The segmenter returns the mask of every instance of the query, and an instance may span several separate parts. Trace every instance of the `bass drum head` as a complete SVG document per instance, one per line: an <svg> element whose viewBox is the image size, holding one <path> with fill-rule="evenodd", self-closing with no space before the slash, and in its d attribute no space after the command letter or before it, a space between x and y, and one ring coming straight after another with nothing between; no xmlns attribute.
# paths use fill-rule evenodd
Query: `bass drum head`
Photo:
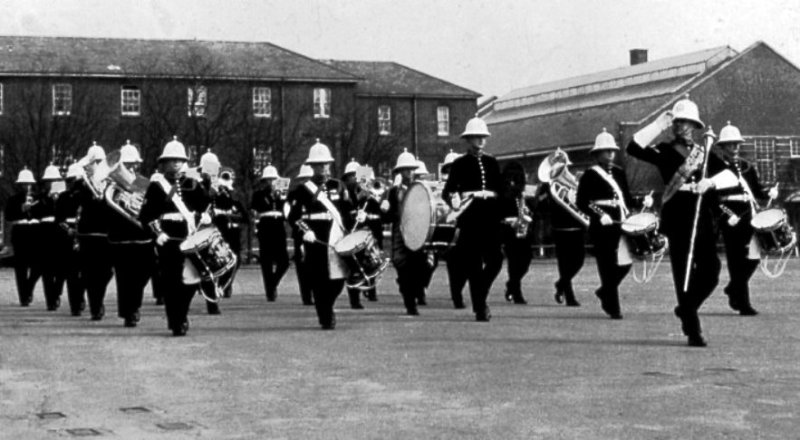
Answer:
<svg viewBox="0 0 800 440"><path fill-rule="evenodd" d="M354 254L365 248L371 236L371 232L364 230L360 230L349 234L340 239L334 246L334 250L338 255L345 256Z"/></svg>
<svg viewBox="0 0 800 440"><path fill-rule="evenodd" d="M431 191L423 182L415 182L410 187L406 193L405 198L402 202L400 217L400 232L406 247L412 251L416 251L422 248L428 240L434 213L433 208Z"/></svg>

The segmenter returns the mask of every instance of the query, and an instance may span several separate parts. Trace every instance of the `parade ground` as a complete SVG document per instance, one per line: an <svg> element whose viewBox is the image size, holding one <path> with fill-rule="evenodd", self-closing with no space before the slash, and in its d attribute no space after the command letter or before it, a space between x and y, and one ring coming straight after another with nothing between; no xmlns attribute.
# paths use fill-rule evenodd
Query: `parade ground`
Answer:
<svg viewBox="0 0 800 440"><path fill-rule="evenodd" d="M621 285L623 321L610 320L603 314L593 293L598 280L593 262L589 257L575 284L582 307L568 308L553 302L555 260L535 260L524 286L529 305L514 305L503 300L505 272L500 275L490 295L491 323L476 322L470 309L453 309L443 266L438 269L420 317L406 317L390 267L381 282L378 302L364 302L365 310L351 310L345 293L337 302L337 330L320 331L313 308L301 305L293 269L285 277L276 302L266 303L259 271L253 266L244 268L237 279L234 296L221 302L222 315L209 317L202 302L195 298L190 315L191 327L186 337L171 337L161 306L155 306L148 290L139 328L124 328L116 315L115 288L110 288L106 301L106 318L99 322L69 316L65 295L60 311L46 312L40 285L29 308L17 305L12 269L0 270L0 439L112 438L136 439L795 439L800 421L800 305L798 260L792 260L782 278L770 280L758 271L753 280L753 304L762 314L752 318L733 314L720 287L700 311L708 348L689 348L672 311L675 304L668 262L649 285L636 285L630 276Z"/></svg>

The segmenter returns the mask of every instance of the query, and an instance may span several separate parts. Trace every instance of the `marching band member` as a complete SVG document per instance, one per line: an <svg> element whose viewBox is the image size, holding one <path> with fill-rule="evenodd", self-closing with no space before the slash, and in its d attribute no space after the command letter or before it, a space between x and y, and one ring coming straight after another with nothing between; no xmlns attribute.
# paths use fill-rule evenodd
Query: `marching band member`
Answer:
<svg viewBox="0 0 800 440"><path fill-rule="evenodd" d="M125 327L136 327L140 319L140 309L142 304L145 288L151 276L155 262L155 250L149 230L138 222L134 212L117 212L112 210L108 218L108 238L116 281L118 317L123 318ZM142 160L136 147L128 141L121 147L119 162L116 166L124 168L123 172L135 178L138 167Z"/></svg>
<svg viewBox="0 0 800 440"><path fill-rule="evenodd" d="M45 168L41 181L44 186L39 197L39 202L32 209L36 218L40 220L39 232L41 242L53 245L53 251L45 253L41 259L42 281L47 307L51 311L58 310L64 282L63 272L60 267L62 263L57 244L63 231L56 221L56 202L61 192L65 189L63 179L60 172L56 166L51 164Z"/></svg>
<svg viewBox="0 0 800 440"><path fill-rule="evenodd" d="M304 260L303 232L298 228L292 227L292 235L294 247L294 253L293 257L295 264L295 270L302 303L307 306L314 305L313 297L310 286L310 278L312 274L308 273ZM313 172L310 166L302 164L295 179L296 183L295 188L289 191L286 203L292 207L298 193L306 190L302 186L313 176ZM284 212L287 212L285 207Z"/></svg>
<svg viewBox="0 0 800 440"><path fill-rule="evenodd" d="M695 212L698 198L710 190L730 185L725 176L723 163L714 155L709 155L707 177L703 176L704 147L695 143L693 135L695 129L701 129L705 126L700 119L697 105L687 98L676 102L672 110L663 113L652 122L635 133L626 150L632 156L656 166L666 186L662 199L663 205L660 229L668 238L672 270L678 305L675 309L675 313L682 323L682 329L688 340L688 345L700 347L706 346L702 333L698 310L717 285L720 271L720 261L716 253L715 200L703 196L699 211ZM693 232L695 236L693 259L694 263L688 288L684 289L687 265ZM661 134L671 128L673 139L655 145L651 145ZM692 231L696 214L697 230Z"/></svg>
<svg viewBox="0 0 800 440"><path fill-rule="evenodd" d="M199 179L201 185L208 195L211 203L212 223L213 221L214 207L213 203L217 199L218 187L217 183L221 164L217 155L212 152L208 149L200 158L199 165L196 169ZM213 297L217 294L215 293L204 296L208 315L220 315L221 313L219 302L209 300L208 297ZM202 280L197 287L201 291L213 292L216 287L214 283L210 281ZM188 164L180 171L183 173L189 170Z"/></svg>
<svg viewBox="0 0 800 440"><path fill-rule="evenodd" d="M394 170L400 177L400 182L390 188L387 198L381 204L381 209L384 213L384 220L392 225L392 261L397 273L397 281L408 315L418 315L418 300L424 296L426 274L430 269L428 265L426 252L422 250L412 251L406 247L400 229L401 224L400 220L402 203L413 180L413 173L419 164L411 153L405 151L398 156Z"/></svg>
<svg viewBox="0 0 800 440"><path fill-rule="evenodd" d="M18 177L15 183L19 185L20 191L10 197L5 210L5 221L12 225L11 236L11 243L14 254L14 269L20 305L24 307L29 306L33 299L33 292L35 285L41 274L41 267L35 255L37 246L38 221L31 209L37 202L33 187L36 183L32 172L26 168L19 172Z"/></svg>
<svg viewBox="0 0 800 440"><path fill-rule="evenodd" d="M85 287L80 270L80 256L77 238L77 225L79 206L77 193L83 182L84 170L80 163L73 163L68 168L66 176L67 190L56 199L55 206L56 221L60 228L53 247L60 263L60 278L65 279L67 287L67 295L72 316L80 316L86 306Z"/></svg>
<svg viewBox="0 0 800 440"><path fill-rule="evenodd" d="M467 273L473 309L477 321L489 321L492 315L486 302L492 284L501 269L502 263L500 228L500 219L497 201L498 192L503 188L497 159L483 152L486 140L490 135L484 121L476 116L468 122L461 136L469 146L469 152L453 162L442 196L445 202L455 209L466 209L458 219L457 225L460 231L454 251L459 253L463 271Z"/></svg>
<svg viewBox="0 0 800 440"><path fill-rule="evenodd" d="M448 277L448 283L454 308L459 309L465 309L463 298L463 289L467 281L467 274L461 268L463 267L458 258L459 256L454 246L446 251L444 255ZM442 179L446 182L453 162L462 155L451 151L446 155L441 169L442 175Z"/></svg>
<svg viewBox="0 0 800 440"><path fill-rule="evenodd" d="M110 209L103 197L106 182L105 167L106 154L102 147L94 143L88 150L86 155L79 162L83 166L85 174L75 193L80 212L77 224L77 230L82 278L86 287L90 311L92 320L97 321L102 320L105 314L104 301L108 285L113 275L112 262L109 258L108 225Z"/></svg>
<svg viewBox="0 0 800 440"><path fill-rule="evenodd" d="M216 192L213 197L212 203L214 208L213 222L220 232L224 240L229 244L237 259L237 270L241 263L241 225L248 222L247 213L242 203L235 195L233 185L234 179L233 170L229 168L221 168ZM224 291L223 296L228 298L232 295L233 282L231 282Z"/></svg>
<svg viewBox="0 0 800 440"><path fill-rule="evenodd" d="M275 190L274 183L279 177L277 169L271 165L267 165L261 175L262 187L253 193L251 207L255 214L256 223L256 232L259 242L259 257L267 301L272 302L276 300L278 285L288 269L289 263L287 248L287 239L284 224L284 206L286 202L283 196Z"/></svg>
<svg viewBox="0 0 800 440"><path fill-rule="evenodd" d="M624 171L613 163L616 153L619 149L612 135L603 130L596 138L594 147L589 151L597 164L585 171L580 179L577 192L577 206L590 217L589 236L593 244L601 285L596 294L600 300L602 309L613 319L622 319L619 298L618 287L631 268L632 261L622 234L621 223L628 215L632 201Z"/></svg>
<svg viewBox="0 0 800 440"><path fill-rule="evenodd" d="M360 192L358 187L358 183L356 179L356 171L361 165L353 159L346 165L342 178L342 182L347 190L350 200L353 201L353 209L350 214L357 219L359 224L366 220L366 213L362 214L359 205L361 201L359 198ZM356 288L348 288L348 293L351 309L364 309L360 299L360 290Z"/></svg>
<svg viewBox="0 0 800 440"><path fill-rule="evenodd" d="M350 215L352 207L347 191L339 180L329 178L331 164L334 160L327 146L317 141L310 149L306 162L313 169L313 177L302 185L295 195L289 216L289 224L303 231L305 265L311 275L310 280L311 288L321 329L331 330L335 328L336 321L333 306L344 285L348 273L345 264L331 247L352 227L353 220Z"/></svg>
<svg viewBox="0 0 800 440"><path fill-rule="evenodd" d="M755 233L751 223L758 201L777 198L778 193L777 187L772 187L767 194L760 183L756 167L739 157L739 149L744 140L741 136L739 129L729 123L721 130L716 151L720 156L726 168L735 174L738 184L731 188L719 191L721 206L723 212L720 227L724 243L729 276L729 281L724 290L731 308L743 316L751 316L759 314L751 305L749 290L749 281L760 262L760 253L753 249L754 252L748 252Z"/></svg>
<svg viewBox="0 0 800 440"><path fill-rule="evenodd" d="M164 287L164 299L168 325L174 336L184 336L188 330L189 326L187 315L193 297L197 290L196 284L184 284L184 265L187 264L187 272L191 271L190 264L181 251L180 243L196 230L198 223L203 224L212 222L210 216L205 212L210 202L208 194L201 184L195 180L180 173L188 160L184 145L175 138L166 144L158 161L161 173L152 175L141 209L139 219L142 224L148 226L155 235L161 276ZM193 282L187 275L186 282Z"/></svg>
<svg viewBox="0 0 800 440"><path fill-rule="evenodd" d="M502 174L504 186L504 190L500 200L502 215L504 219L502 232L503 240L503 247L507 262L508 279L505 296L507 301L512 301L516 304L527 304L521 289L521 281L528 271L533 257L532 240L529 226L532 220L533 207L530 200L524 197L526 178L524 169L519 162L510 162L504 168Z"/></svg>

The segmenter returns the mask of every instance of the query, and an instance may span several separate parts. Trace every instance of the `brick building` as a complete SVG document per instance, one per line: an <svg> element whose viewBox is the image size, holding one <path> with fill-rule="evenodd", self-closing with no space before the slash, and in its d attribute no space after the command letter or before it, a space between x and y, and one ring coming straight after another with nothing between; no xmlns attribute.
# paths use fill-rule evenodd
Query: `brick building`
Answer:
<svg viewBox="0 0 800 440"><path fill-rule="evenodd" d="M533 183L540 162L558 146L567 151L578 173L590 163L589 151L597 134L605 127L622 147L626 145L634 133L687 94L699 105L701 119L718 131L729 121L739 127L746 142L742 148L742 155L756 165L763 182L769 184L780 182L781 201L797 223L798 211L793 202L800 187L800 173L797 166L800 160L800 70L764 42L758 42L740 52L726 46L649 62L645 50L631 50L631 66L615 69L515 90L495 101L492 110L486 117L493 136L486 148L502 161L517 160L524 164ZM619 160L625 167L633 192L641 194L655 188L657 194L664 189L661 179L650 165L627 157L622 153Z"/></svg>

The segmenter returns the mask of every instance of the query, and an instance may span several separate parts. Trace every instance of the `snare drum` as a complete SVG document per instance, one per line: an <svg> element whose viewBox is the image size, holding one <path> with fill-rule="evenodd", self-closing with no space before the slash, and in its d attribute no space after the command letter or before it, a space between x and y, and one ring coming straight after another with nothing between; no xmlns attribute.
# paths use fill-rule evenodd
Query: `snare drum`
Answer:
<svg viewBox="0 0 800 440"><path fill-rule="evenodd" d="M412 184L407 191L401 207L400 226L400 232L406 247L411 250L430 249L436 251L445 251L453 245L457 237L457 231L455 219L448 221L448 216L453 210L444 202L441 196L441 186L433 183L420 181Z"/></svg>
<svg viewBox="0 0 800 440"><path fill-rule="evenodd" d="M180 249L198 271L202 281L213 282L219 289L224 290L233 280L237 263L237 257L216 227L209 226L201 229L185 239L180 245Z"/></svg>
<svg viewBox="0 0 800 440"><path fill-rule="evenodd" d="M767 255L782 255L791 250L796 244L796 237L792 228L788 223L786 213L783 209L775 208L770 208L757 213L751 221L752 228L763 253Z"/></svg>
<svg viewBox="0 0 800 440"><path fill-rule="evenodd" d="M374 282L387 267L388 261L379 247L372 233L367 230L359 230L342 237L334 246L334 251L344 259L351 273L346 282L346 288L361 288L368 289L374 286Z"/></svg>
<svg viewBox="0 0 800 440"><path fill-rule="evenodd" d="M658 226L659 222L658 218L655 214L647 212L643 212L629 216L622 224L621 227L623 233L627 239L631 253L638 258L643 259L652 255L662 253L665 249L667 243L666 239L663 235L658 233Z"/></svg>

